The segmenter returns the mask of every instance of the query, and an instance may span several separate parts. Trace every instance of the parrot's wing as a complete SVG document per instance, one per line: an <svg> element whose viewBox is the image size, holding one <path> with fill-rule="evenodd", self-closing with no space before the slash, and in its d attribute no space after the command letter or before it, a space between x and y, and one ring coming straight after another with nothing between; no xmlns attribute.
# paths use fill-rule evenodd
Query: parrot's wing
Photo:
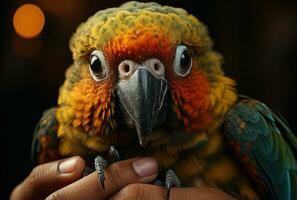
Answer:
<svg viewBox="0 0 297 200"><path fill-rule="evenodd" d="M297 200L297 162L294 153L297 149L297 140L293 133L292 133L284 119L275 114L274 112L261 102L245 97L240 101L227 113L224 126L226 136L231 145L232 149L257 185L261 192L267 191L271 198L283 200Z"/></svg>
<svg viewBox="0 0 297 200"><path fill-rule="evenodd" d="M38 123L36 127L34 132L31 153L31 157L34 164L39 164L55 160L60 158L60 155L58 149L58 140L57 136L58 122L57 123L55 112L56 114L56 108L50 108L44 112L42 117Z"/></svg>

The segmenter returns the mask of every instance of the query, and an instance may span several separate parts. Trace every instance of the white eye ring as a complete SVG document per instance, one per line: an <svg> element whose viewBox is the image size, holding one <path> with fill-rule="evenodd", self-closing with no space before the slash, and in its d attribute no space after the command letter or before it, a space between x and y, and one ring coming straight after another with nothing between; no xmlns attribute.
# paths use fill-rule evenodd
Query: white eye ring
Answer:
<svg viewBox="0 0 297 200"><path fill-rule="evenodd" d="M107 72L108 72L106 63L104 55L102 51L98 50L95 50L91 53L89 61L90 62L89 66L89 70L92 77L95 81L100 81L106 78L107 76Z"/></svg>
<svg viewBox="0 0 297 200"><path fill-rule="evenodd" d="M181 77L185 77L191 72L192 66L192 59L190 55L189 54L188 49L186 46L182 45L178 45L176 49L176 54L173 66L174 70L177 75Z"/></svg>

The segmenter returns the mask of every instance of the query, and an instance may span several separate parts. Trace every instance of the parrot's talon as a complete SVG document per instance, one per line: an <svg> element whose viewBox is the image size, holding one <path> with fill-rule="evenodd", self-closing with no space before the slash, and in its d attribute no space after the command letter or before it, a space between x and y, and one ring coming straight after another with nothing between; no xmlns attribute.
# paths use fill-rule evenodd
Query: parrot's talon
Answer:
<svg viewBox="0 0 297 200"><path fill-rule="evenodd" d="M105 180L105 176L104 171L108 164L115 162L121 159L118 152L114 146L110 146L110 148L108 152L108 161L103 158L104 157L98 156L96 157L94 162L95 168L95 169L98 173L98 175L99 181L103 189L105 190L105 183L104 185Z"/></svg>
<svg viewBox="0 0 297 200"><path fill-rule="evenodd" d="M167 182L166 185L166 198L169 199L170 193L170 191L172 187L172 183L171 182Z"/></svg>
<svg viewBox="0 0 297 200"><path fill-rule="evenodd" d="M116 146L110 146L110 148L108 152L109 158L110 161L113 162L118 161L120 160L120 156L116 148L114 147Z"/></svg>
<svg viewBox="0 0 297 200"><path fill-rule="evenodd" d="M99 174L99 178L101 185L103 189L104 190L105 190L105 186L104 181L105 183L105 179L104 172L103 174Z"/></svg>
<svg viewBox="0 0 297 200"><path fill-rule="evenodd" d="M172 169L169 169L166 173L166 178L165 182L166 192L167 199L169 199L170 191L173 186L176 187L181 187L181 182L175 173Z"/></svg>
<svg viewBox="0 0 297 200"><path fill-rule="evenodd" d="M98 173L99 180L103 189L105 189L105 183L104 185L105 179L104 170L108 164L106 160L102 157L101 156L97 156L95 159L94 164L95 165L95 169Z"/></svg>

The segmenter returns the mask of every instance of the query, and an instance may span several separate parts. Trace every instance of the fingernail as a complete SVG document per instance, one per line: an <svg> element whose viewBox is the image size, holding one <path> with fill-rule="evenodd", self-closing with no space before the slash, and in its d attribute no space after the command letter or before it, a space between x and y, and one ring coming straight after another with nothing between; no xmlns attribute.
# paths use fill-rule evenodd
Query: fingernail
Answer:
<svg viewBox="0 0 297 200"><path fill-rule="evenodd" d="M136 173L137 174L142 177L143 177L155 174L156 173L158 169L158 165L155 159L149 157L145 157L147 158L144 158L137 160L132 163L133 168Z"/></svg>
<svg viewBox="0 0 297 200"><path fill-rule="evenodd" d="M72 157L74 158L70 158L61 162L58 166L58 170L62 173L71 173L74 169L77 162L77 157Z"/></svg>

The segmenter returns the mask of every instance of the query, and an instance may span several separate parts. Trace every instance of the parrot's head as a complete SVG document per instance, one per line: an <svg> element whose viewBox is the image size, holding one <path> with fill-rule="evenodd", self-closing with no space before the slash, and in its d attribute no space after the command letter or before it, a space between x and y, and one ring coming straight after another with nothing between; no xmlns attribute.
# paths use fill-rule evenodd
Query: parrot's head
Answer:
<svg viewBox="0 0 297 200"><path fill-rule="evenodd" d="M212 50L212 42L204 25L197 19L182 9L151 3L128 2L117 8L113 8L100 11L79 26L70 43L70 47L73 53L74 64L66 72L66 80L60 91L59 104L66 114L61 113L60 118L67 119L69 123L91 135L105 135L115 130L121 131L122 126L129 127L135 130L141 145L145 145L156 128L163 126L181 130L184 134L197 132L211 127L215 128L221 124L224 114L236 99L233 81L225 77L221 69L221 56Z"/></svg>

